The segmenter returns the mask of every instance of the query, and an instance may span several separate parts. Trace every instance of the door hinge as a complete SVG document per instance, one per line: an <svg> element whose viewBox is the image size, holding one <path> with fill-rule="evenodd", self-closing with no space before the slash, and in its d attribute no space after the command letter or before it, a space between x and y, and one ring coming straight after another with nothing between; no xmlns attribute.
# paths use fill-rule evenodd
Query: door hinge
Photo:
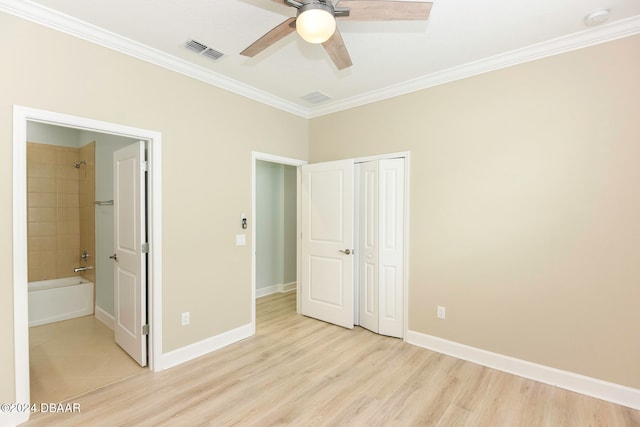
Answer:
<svg viewBox="0 0 640 427"><path fill-rule="evenodd" d="M146 172L148 171L149 167L149 162L147 161L142 161L141 164L141 171Z"/></svg>
<svg viewBox="0 0 640 427"><path fill-rule="evenodd" d="M149 253L149 243L147 242L148 243L143 243L141 246L141 252L144 253Z"/></svg>
<svg viewBox="0 0 640 427"><path fill-rule="evenodd" d="M142 326L142 335L149 335L149 326L150 325L146 324Z"/></svg>

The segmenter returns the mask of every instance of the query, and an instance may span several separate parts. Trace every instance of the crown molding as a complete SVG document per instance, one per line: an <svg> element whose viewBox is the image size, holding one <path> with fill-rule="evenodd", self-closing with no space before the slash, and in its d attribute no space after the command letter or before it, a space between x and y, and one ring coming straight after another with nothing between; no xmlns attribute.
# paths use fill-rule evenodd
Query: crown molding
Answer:
<svg viewBox="0 0 640 427"><path fill-rule="evenodd" d="M70 16L27 0L0 0L0 11L5 12L96 44L125 54L193 78L273 107L305 118L309 118L309 110L261 90L166 53Z"/></svg>
<svg viewBox="0 0 640 427"><path fill-rule="evenodd" d="M410 93L458 80L551 56L599 44L640 33L640 16L635 16L597 27L511 51L427 75L384 88L375 90L367 93L313 108L310 112L310 118L317 117Z"/></svg>
<svg viewBox="0 0 640 427"><path fill-rule="evenodd" d="M0 11L8 13L91 42L165 68L304 118L314 118L398 96L515 65L583 48L640 33L640 16L635 16L515 50L426 75L421 77L345 99L309 108L304 107L220 74L119 35L27 0L0 0Z"/></svg>

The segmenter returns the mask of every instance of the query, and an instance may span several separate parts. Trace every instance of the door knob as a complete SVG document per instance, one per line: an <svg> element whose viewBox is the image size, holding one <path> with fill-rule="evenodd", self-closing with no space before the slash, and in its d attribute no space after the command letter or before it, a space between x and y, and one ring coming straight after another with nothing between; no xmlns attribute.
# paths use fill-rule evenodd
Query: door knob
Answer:
<svg viewBox="0 0 640 427"><path fill-rule="evenodd" d="M353 252L349 249L345 249L347 250L338 250L341 252L347 255L351 254Z"/></svg>
<svg viewBox="0 0 640 427"><path fill-rule="evenodd" d="M112 254L114 255L109 256L109 258L115 260L113 261L118 261L117 254Z"/></svg>

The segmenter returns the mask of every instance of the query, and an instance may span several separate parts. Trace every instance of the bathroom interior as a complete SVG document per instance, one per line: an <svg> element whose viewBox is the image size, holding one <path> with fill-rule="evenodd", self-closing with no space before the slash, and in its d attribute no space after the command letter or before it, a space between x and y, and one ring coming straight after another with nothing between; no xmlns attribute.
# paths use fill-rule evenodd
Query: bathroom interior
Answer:
<svg viewBox="0 0 640 427"><path fill-rule="evenodd" d="M28 121L27 134L27 230L29 298L29 338L30 390L32 402L53 402L67 399L138 373L144 370L115 343L113 331L114 298L113 285L113 262L109 257L113 252L113 152L136 141L125 137Z"/></svg>

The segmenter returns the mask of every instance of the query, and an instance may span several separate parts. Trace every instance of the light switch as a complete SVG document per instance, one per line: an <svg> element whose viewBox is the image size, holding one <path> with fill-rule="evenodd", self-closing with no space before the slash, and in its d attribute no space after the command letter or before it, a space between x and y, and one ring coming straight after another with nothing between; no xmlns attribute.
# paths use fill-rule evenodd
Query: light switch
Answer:
<svg viewBox="0 0 640 427"><path fill-rule="evenodd" d="M237 234L236 237L236 246L242 246L246 245L246 234Z"/></svg>

